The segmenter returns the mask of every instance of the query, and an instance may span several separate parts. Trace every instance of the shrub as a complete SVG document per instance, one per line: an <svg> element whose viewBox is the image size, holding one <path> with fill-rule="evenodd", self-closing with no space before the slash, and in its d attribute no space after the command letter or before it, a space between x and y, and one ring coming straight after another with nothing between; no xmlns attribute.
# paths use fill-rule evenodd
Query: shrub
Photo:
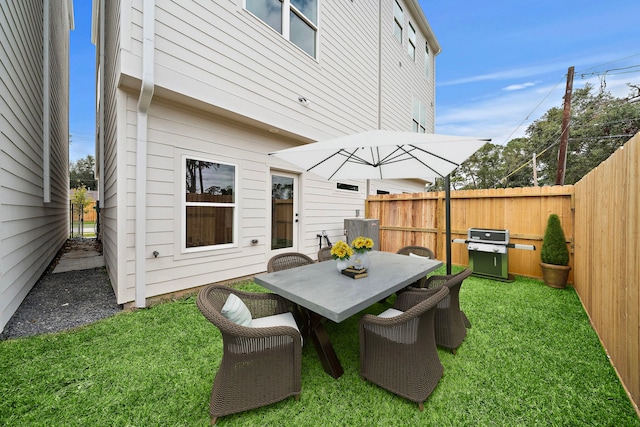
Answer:
<svg viewBox="0 0 640 427"><path fill-rule="evenodd" d="M569 262L569 252L567 248L565 236L559 218L557 214L550 214L548 221L547 226L543 240L541 252L541 261L546 264L561 265L566 266Z"/></svg>

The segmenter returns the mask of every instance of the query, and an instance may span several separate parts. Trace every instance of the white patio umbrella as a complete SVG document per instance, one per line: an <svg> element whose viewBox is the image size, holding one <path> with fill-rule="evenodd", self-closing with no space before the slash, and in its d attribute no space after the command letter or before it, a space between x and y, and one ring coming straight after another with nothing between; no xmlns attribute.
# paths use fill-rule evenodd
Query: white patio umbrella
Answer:
<svg viewBox="0 0 640 427"><path fill-rule="evenodd" d="M382 130L372 130L364 132L335 138L277 151L268 154L285 160L315 174L330 180L361 179L403 179L410 178L427 179L435 177L445 178L463 162L491 139ZM449 191L446 191L447 217L447 265L450 272L450 236Z"/></svg>

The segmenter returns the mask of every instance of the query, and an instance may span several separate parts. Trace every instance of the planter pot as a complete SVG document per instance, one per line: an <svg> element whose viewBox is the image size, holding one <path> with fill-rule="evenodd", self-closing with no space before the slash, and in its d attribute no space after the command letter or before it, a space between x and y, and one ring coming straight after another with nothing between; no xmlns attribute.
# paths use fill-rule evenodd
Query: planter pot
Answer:
<svg viewBox="0 0 640 427"><path fill-rule="evenodd" d="M370 266L370 260L369 256L367 252L363 252L361 253L357 252L354 254L353 267L356 269L368 269Z"/></svg>
<svg viewBox="0 0 640 427"><path fill-rule="evenodd" d="M339 273L340 272L348 267L349 267L350 262L347 260L336 259L336 267Z"/></svg>
<svg viewBox="0 0 640 427"><path fill-rule="evenodd" d="M542 271L543 279L546 285L555 288L565 288L569 272L571 268L570 266L554 265L552 264L540 263Z"/></svg>

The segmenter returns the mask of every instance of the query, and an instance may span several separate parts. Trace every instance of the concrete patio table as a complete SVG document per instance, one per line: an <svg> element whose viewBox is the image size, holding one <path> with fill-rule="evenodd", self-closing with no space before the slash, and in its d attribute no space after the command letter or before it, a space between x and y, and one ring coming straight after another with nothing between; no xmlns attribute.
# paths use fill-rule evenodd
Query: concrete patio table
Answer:
<svg viewBox="0 0 640 427"><path fill-rule="evenodd" d="M310 336L326 372L336 379L343 374L343 369L330 341L323 323L325 319L338 323L409 285L442 265L441 261L418 257L414 257L385 252L371 251L369 254L371 262L367 277L354 279L340 273L337 269L335 261L327 261L256 276L254 280L258 284L276 293L298 305L304 318L303 333Z"/></svg>

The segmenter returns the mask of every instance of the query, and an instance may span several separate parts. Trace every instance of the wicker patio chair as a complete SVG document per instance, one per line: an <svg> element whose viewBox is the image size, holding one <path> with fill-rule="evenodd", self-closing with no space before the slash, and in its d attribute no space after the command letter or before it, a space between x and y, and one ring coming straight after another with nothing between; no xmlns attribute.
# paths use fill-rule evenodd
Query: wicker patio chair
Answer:
<svg viewBox="0 0 640 427"><path fill-rule="evenodd" d="M437 307L435 319L436 343L440 346L449 349L455 354L456 350L465 338L467 333L466 329L472 327L465 313L460 309L459 302L459 291L464 280L472 274L471 269L466 269L456 274L448 275L434 275L427 278L425 286L426 289L434 289L445 285L449 290L449 295L440 302Z"/></svg>
<svg viewBox="0 0 640 427"><path fill-rule="evenodd" d="M304 265L311 264L315 262L312 258L304 254L296 252L287 252L289 253L284 253L273 256L269 261L267 267L267 272L272 272L284 270Z"/></svg>
<svg viewBox="0 0 640 427"><path fill-rule="evenodd" d="M417 403L421 412L424 408L423 403L435 388L442 376L443 368L438 356L434 332L434 321L435 309L439 301L449 293L448 288L444 287L436 290L407 291L400 294L394 303L393 309L389 309L378 316L367 314L362 317L359 324L360 350L360 373L361 377L378 385L393 393ZM427 292L430 296L425 299Z"/></svg>
<svg viewBox="0 0 640 427"><path fill-rule="evenodd" d="M331 247L327 246L327 247L322 248L318 251L317 258L318 258L318 262L328 261L333 259L331 253Z"/></svg>
<svg viewBox="0 0 640 427"><path fill-rule="evenodd" d="M423 257L427 257L431 259L435 259L435 255L433 251L427 247L419 246L406 246L399 249L396 253L398 254L410 256L412 254ZM425 286L426 280L426 276L411 284L410 286L421 288Z"/></svg>
<svg viewBox="0 0 640 427"><path fill-rule="evenodd" d="M222 313L222 309L230 294L234 294L242 300L251 313L251 322L287 312L289 304L286 300L276 294L243 292L221 285L211 285L202 289L198 294L197 305L202 314L218 328L222 335L223 356L213 383L210 401L211 424L215 424L218 417L244 411L273 403L294 395L297 401L301 392L301 335L295 326L270 326L264 327L242 326L227 319ZM282 325L280 320L271 323Z"/></svg>

